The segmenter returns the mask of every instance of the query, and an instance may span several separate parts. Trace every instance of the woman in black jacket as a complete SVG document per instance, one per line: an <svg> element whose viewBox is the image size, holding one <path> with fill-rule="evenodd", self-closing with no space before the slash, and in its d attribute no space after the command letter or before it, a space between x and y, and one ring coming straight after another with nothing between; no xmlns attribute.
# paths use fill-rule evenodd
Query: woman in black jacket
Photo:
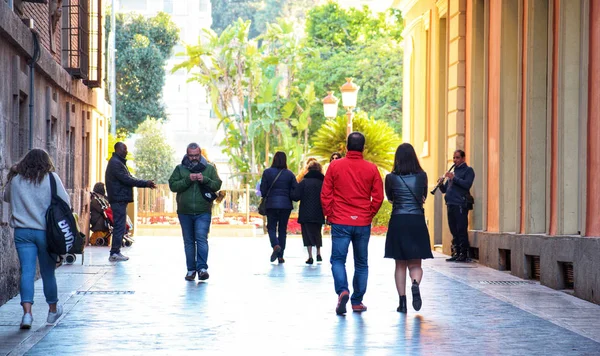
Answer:
<svg viewBox="0 0 600 356"><path fill-rule="evenodd" d="M283 257L286 244L287 227L290 215L293 208L292 201L290 195L297 185L296 177L291 171L287 169L287 159L284 152L279 151L275 153L273 160L272 166L264 171L262 176L260 188L261 196L267 199L266 207L267 209L267 228L271 244L273 250L270 259L271 263L277 259L280 264L285 262Z"/></svg>
<svg viewBox="0 0 600 356"><path fill-rule="evenodd" d="M321 262L322 258L320 253L320 249L322 245L322 237L321 230L324 223L324 216L321 203L320 196L324 178L321 165L316 161L311 161L308 166L308 171L292 194L292 199L300 202L298 222L301 224L303 243L307 248L308 252L308 257L307 264L313 264L312 247L316 245L317 257L317 262Z"/></svg>
<svg viewBox="0 0 600 356"><path fill-rule="evenodd" d="M385 247L385 258L394 258L396 263L395 274L395 281L400 300L397 312L407 313L406 290L406 270L408 269L412 284L413 306L416 311L420 310L422 303L419 287L423 273L421 266L422 259L433 258L430 245L428 229L425 220L423 207L427 194L427 176L421 167L412 145L405 143L399 146L396 152L393 172L387 175L385 181L385 190L387 198L394 205L389 223Z"/></svg>

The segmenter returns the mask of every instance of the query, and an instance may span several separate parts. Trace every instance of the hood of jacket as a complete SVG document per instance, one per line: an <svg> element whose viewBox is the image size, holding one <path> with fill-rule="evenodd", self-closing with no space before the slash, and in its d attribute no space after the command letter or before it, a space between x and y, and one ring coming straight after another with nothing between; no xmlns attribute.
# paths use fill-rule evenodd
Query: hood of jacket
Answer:
<svg viewBox="0 0 600 356"><path fill-rule="evenodd" d="M322 181L324 180L324 176L321 172L314 170L309 170L307 174L303 177L306 179L307 178L313 178L318 179Z"/></svg>

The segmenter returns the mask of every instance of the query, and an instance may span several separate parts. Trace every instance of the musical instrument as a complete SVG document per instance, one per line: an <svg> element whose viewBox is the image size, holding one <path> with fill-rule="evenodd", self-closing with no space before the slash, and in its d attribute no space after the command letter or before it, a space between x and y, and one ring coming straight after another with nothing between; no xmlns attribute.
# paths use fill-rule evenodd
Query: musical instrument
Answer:
<svg viewBox="0 0 600 356"><path fill-rule="evenodd" d="M442 180L442 181L437 184L435 188L431 191L430 190L430 194L435 195L436 192L439 187L444 184L445 179ZM455 168L456 164L453 164L447 172L448 173L452 171Z"/></svg>

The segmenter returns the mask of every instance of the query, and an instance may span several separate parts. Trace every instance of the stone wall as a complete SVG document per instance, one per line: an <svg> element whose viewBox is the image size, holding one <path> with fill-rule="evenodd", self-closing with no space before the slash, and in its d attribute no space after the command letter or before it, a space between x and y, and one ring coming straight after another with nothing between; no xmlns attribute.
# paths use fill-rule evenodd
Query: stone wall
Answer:
<svg viewBox="0 0 600 356"><path fill-rule="evenodd" d="M518 277L526 279L539 279L540 283L551 288L562 290L571 290L575 296L595 303L600 304L600 250L600 238L592 237L508 234L471 231L470 236L471 246L477 250L479 263L500 270L505 270ZM573 287L569 286L565 278L565 264L572 264ZM532 261L534 257L539 258L539 277L535 277L536 271L532 271ZM507 259L507 253L511 256Z"/></svg>
<svg viewBox="0 0 600 356"><path fill-rule="evenodd" d="M90 89L80 80L72 78L60 64L60 57L48 49L48 44L41 38L41 55L33 75L33 91L30 83L31 75L28 63L33 53L33 37L30 31L4 1L0 1L0 187L5 184L8 168L17 162L29 149L29 138L33 139L32 147L46 149L53 159L57 172L69 194L74 211L79 214L81 231L87 234L89 227L89 193L94 183L102 180L106 162L108 135L108 122L105 116L111 111L103 96L104 88ZM0 306L18 293L19 265L14 244L12 229L8 225L10 217L10 206L3 201L0 205ZM49 22L43 22L35 29L41 33L48 33ZM30 131L29 105L32 95L34 99L32 126ZM27 4L26 10L31 6L41 6L41 12L46 4Z"/></svg>

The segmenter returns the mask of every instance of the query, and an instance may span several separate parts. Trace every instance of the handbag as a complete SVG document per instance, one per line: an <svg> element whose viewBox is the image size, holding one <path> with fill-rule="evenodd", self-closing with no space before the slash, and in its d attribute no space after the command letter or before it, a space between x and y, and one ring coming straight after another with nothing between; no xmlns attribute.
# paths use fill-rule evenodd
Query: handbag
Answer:
<svg viewBox="0 0 600 356"><path fill-rule="evenodd" d="M283 171L282 169L277 175L276 177L270 186L268 191L267 192L266 196L262 197L258 207L258 213L263 216L266 216L267 212L267 199L271 189Z"/></svg>

